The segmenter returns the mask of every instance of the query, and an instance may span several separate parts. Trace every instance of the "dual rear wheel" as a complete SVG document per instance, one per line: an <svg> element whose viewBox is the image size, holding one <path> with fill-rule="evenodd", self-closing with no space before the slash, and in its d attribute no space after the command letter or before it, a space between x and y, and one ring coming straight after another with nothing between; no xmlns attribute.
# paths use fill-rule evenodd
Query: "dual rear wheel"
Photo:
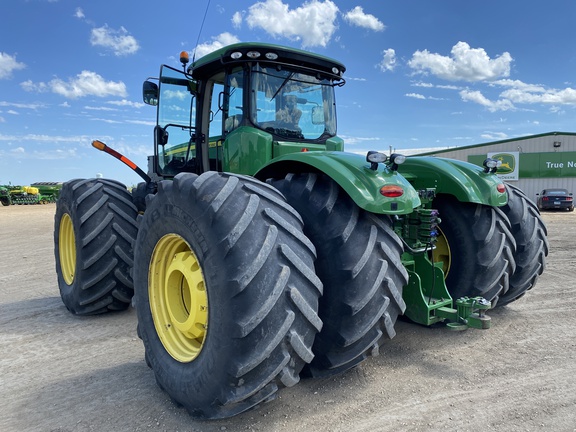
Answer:
<svg viewBox="0 0 576 432"><path fill-rule="evenodd" d="M547 230L535 204L517 187L507 184L508 204L502 207L493 207L470 203L459 202L453 197L440 195L434 201L433 206L439 210L442 221L437 246L433 256L435 261L442 261L447 287L453 298L481 296L492 302L493 307L506 305L518 299L534 286L545 267L545 261L548 251Z"/></svg>

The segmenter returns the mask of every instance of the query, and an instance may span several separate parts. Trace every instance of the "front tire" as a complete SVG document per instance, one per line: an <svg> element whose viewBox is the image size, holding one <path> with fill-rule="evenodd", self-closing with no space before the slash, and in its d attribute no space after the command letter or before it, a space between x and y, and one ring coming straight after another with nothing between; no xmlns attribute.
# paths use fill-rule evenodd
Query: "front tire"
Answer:
<svg viewBox="0 0 576 432"><path fill-rule="evenodd" d="M138 316L139 334L144 343L147 363L153 370L158 384L177 403L184 406L192 416L213 419L233 416L275 396L279 388L296 384L302 367L312 360L312 343L322 324L317 314L318 301L323 286L314 273L315 248L302 231L302 222L298 214L274 188L250 178L209 172L202 175L180 174L171 181L159 182L157 194L148 196L137 239L135 266L136 305Z"/></svg>
<svg viewBox="0 0 576 432"><path fill-rule="evenodd" d="M271 184L284 193L288 201L303 216L305 233L315 245L318 255L316 266L317 273L324 285L324 294L320 301L320 317L324 323L324 327L317 337L313 348L315 356L311 364L306 367L306 373L312 376L326 376L345 371L355 366L371 355L376 355L385 336L391 338L395 335L394 325L399 314L403 313L406 307L402 297L402 289L409 279L400 257L403 249L399 239L390 227L387 218L364 211L328 176L317 174L288 174L284 180L270 180Z"/></svg>
<svg viewBox="0 0 576 432"><path fill-rule="evenodd" d="M434 200L433 207L438 209L441 220L438 246L433 255L435 261L443 261L447 289L454 300L463 297L473 297L480 296L492 302L492 308L497 305L500 297L506 294L509 289L509 281L516 268L514 256L516 246L508 219L499 208L472 203L462 202L451 196L440 195Z"/></svg>
<svg viewBox="0 0 576 432"><path fill-rule="evenodd" d="M130 274L133 263L133 248L137 232L136 217L136 209L132 202L130 194L122 183L113 180L101 179L77 179L64 183L56 207L54 236L55 248L56 270L62 300L69 311L77 315L89 315L125 309L129 306L133 293L133 282Z"/></svg>

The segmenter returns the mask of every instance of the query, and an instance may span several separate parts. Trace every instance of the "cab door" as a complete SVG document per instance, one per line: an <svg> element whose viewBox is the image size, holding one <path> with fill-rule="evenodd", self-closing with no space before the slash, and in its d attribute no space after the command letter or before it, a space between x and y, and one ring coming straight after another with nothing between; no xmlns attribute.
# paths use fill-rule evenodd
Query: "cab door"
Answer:
<svg viewBox="0 0 576 432"><path fill-rule="evenodd" d="M173 176L181 172L190 172L199 173L203 171L198 159L197 144L198 137L196 133L196 109L195 105L197 98L196 83L181 71L163 64L159 81L157 120L154 132L156 170L160 176Z"/></svg>

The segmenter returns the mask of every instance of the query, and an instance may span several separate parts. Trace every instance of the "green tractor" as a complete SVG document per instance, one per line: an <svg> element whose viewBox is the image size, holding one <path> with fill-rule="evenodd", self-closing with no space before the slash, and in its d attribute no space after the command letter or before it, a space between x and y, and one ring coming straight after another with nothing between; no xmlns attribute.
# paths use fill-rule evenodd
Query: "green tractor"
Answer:
<svg viewBox="0 0 576 432"><path fill-rule="evenodd" d="M181 54L182 70L162 65L159 78L143 82L143 101L157 107L154 146L147 173L99 140L93 146L123 161L145 180L130 192L119 182L106 179L76 179L63 184L55 216L55 259L61 298L73 314L85 315L125 309L133 302L138 316L138 334L145 346L145 359L161 388L194 417L215 419L233 416L274 397L280 388L296 384L302 376L328 376L350 369L386 347L385 340L395 335L395 323L400 315L425 326L443 322L455 329L490 327L487 309L510 303L532 288L544 269L548 246L546 229L534 204L519 190L503 183L495 174L498 162L487 158L484 168L454 160L373 152L361 156L344 152L344 141L336 135L335 87L343 86L345 66L335 60L296 49L261 43L243 43L224 47L188 65L187 53Z"/></svg>

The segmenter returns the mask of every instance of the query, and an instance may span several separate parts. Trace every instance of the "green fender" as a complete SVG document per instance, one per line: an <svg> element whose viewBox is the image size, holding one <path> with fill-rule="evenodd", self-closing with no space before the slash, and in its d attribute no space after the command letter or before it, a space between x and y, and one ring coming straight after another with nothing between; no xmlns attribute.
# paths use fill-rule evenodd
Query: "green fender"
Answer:
<svg viewBox="0 0 576 432"><path fill-rule="evenodd" d="M507 202L507 194L502 187L503 192L498 192L498 186L504 183L496 174L484 172L483 168L467 162L451 159L428 156L414 156L407 158L405 162L399 166L399 171L416 189L435 188L437 194L449 194L455 196L460 202L470 202L492 206L504 206Z"/></svg>
<svg viewBox="0 0 576 432"><path fill-rule="evenodd" d="M321 172L333 179L355 202L359 207L369 212L381 214L409 214L422 203L417 192L404 177L380 163L377 170L370 169L370 164L365 160L365 156L344 152L310 151L286 154L273 159L255 174L257 178L264 181L269 178L283 178L287 173ZM379 190L386 185L394 185L402 187L404 193L399 197L390 198L382 195Z"/></svg>

